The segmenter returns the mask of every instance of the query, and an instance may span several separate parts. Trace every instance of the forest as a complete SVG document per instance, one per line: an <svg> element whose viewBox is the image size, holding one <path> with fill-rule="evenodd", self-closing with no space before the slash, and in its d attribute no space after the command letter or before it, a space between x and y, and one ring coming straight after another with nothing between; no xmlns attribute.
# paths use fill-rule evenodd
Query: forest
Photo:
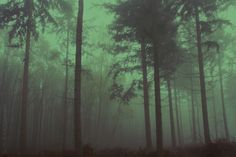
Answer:
<svg viewBox="0 0 236 157"><path fill-rule="evenodd" d="M178 157L236 157L236 74L236 0L231 0L0 0L0 157L7 157Z"/></svg>

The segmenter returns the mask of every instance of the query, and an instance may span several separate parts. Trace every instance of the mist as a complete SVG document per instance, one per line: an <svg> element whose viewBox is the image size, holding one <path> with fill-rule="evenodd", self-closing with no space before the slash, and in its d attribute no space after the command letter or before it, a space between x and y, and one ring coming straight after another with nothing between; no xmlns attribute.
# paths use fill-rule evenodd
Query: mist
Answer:
<svg viewBox="0 0 236 157"><path fill-rule="evenodd" d="M73 156L114 156L118 152L123 150L137 152L136 156L148 156L148 153L155 152L154 156L167 157L165 151L178 152L183 156L182 152L188 152L190 157L195 154L188 149L208 149L208 145L219 145L216 151L224 146L236 154L236 127L235 123L236 103L236 68L235 55L236 33L235 2L231 0L172 0L161 1L145 0L54 0L50 1L38 0L0 0L0 153L4 156L21 156L41 154L46 156L47 152L52 152L56 155ZM88 148L90 153L85 154Z"/></svg>

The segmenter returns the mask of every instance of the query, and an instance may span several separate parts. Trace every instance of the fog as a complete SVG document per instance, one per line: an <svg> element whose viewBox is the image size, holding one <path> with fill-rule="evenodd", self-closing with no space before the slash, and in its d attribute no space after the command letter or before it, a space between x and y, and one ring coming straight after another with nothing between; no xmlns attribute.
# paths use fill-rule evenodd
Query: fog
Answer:
<svg viewBox="0 0 236 157"><path fill-rule="evenodd" d="M131 150L145 148L155 151L163 148L168 149L198 145L220 141L235 142L236 138L236 127L235 123L236 115L236 65L235 61L236 27L235 8L234 1L226 0L222 3L217 0L199 1L199 13L200 21L195 20L196 9L193 15L182 10L180 3L185 0L162 2L157 2L137 0L85 0L83 6L82 32L78 31L80 24L78 1L74 0L54 0L50 2L38 0L21 0L17 1L1 0L0 5L0 147L0 153L11 153L26 152L35 153L47 151L57 152L78 150L86 144L96 150L121 148ZM81 52L81 69L79 69L79 45L82 46ZM27 43L29 47L29 58L26 57ZM203 7L209 3L213 8ZM27 39L27 34L32 37ZM162 136L163 142L159 141Z"/></svg>

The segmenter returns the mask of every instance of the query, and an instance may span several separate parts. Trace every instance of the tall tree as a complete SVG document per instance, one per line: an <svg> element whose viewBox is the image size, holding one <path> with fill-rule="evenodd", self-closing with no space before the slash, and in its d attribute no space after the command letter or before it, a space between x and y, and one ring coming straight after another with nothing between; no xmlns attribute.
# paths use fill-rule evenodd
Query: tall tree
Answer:
<svg viewBox="0 0 236 157"><path fill-rule="evenodd" d="M142 76L143 82L143 94L144 100L143 98L144 104L144 111L145 121L146 139L146 144L147 148L151 148L152 147L151 132L150 116L149 107L149 96L148 83L147 74L148 76L147 69L147 60L146 49L146 45L144 39L140 41L141 47L141 56L142 68L142 72L143 78Z"/></svg>
<svg viewBox="0 0 236 157"><path fill-rule="evenodd" d="M179 51L173 51L173 49L168 49L171 47L176 47L176 33L178 28L175 20L177 15L177 9L174 5L174 1L170 0L171 1L159 1L151 0L149 4L150 6L149 16L151 17L149 22L151 27L150 26L151 33L149 34L150 38L153 48L153 57L154 79L155 102L156 110L156 135L157 151L159 155L162 155L163 147L163 136L161 104L161 82L160 80L161 76L161 72L168 73L174 71L173 68L175 64L176 58L176 53ZM174 64L169 65L164 63L172 63L172 60ZM167 66L167 72L165 69ZM173 135L174 138L174 134Z"/></svg>
<svg viewBox="0 0 236 157"><path fill-rule="evenodd" d="M48 11L48 9L55 5L60 6L57 4L63 4L56 0L51 2L40 0L35 1L31 0L23 0L21 1L9 1L5 3L0 5L0 26L5 26L6 28L10 22L12 26L9 32L9 46L14 47L19 47L23 45L23 41L25 41L25 48L23 74L22 85L21 108L21 113L20 136L20 149L23 154L27 149L27 117L28 95L29 70L31 39L32 35L37 39L38 35L37 30L36 19L39 19L40 23L44 29L46 22L51 22L55 23L53 18ZM13 38L17 38L17 43L13 43Z"/></svg>
<svg viewBox="0 0 236 157"><path fill-rule="evenodd" d="M211 75L211 89L212 87L211 91L212 101L213 111L214 123L215 137L216 141L218 138L218 129L217 114L216 101L215 94L215 90L214 81L215 83L213 72L212 70Z"/></svg>
<svg viewBox="0 0 236 157"><path fill-rule="evenodd" d="M145 11L146 11L144 7L138 8L139 7L146 3L142 0L134 0L130 1L123 1L125 2L120 1L118 4L112 5L110 4L105 7L107 7L117 15L118 15L116 20L113 24L111 29L115 32L113 37L117 42L124 43L124 40L130 43L131 42L134 44L138 43L140 45L140 49L134 55L129 52L129 49L127 50L129 53L129 61L134 60L133 58L135 57L135 60L140 59L141 65L130 66L129 71L137 70L141 69L142 73L142 82L141 80L143 87L143 98L144 110L145 132L146 146L149 150L152 147L151 132L150 114L149 109L149 100L148 81L148 77L147 79L148 74L147 67L148 65L147 52L146 48L148 39L145 33L146 29L147 26L143 25L144 22L146 17L145 16ZM121 68L120 71L122 71Z"/></svg>
<svg viewBox="0 0 236 157"><path fill-rule="evenodd" d="M195 16L196 28L197 40L198 58L199 68L200 78L201 96L202 103L203 119L204 129L205 143L209 143L211 142L210 135L209 125L208 116L207 104L205 79L204 67L203 58L202 48L201 44L202 42L201 35L201 31L199 15L199 9L196 5L195 8Z"/></svg>
<svg viewBox="0 0 236 157"><path fill-rule="evenodd" d="M207 45L209 51L210 48L215 48L217 53L217 57L216 57L218 69L218 73L220 85L221 104L222 108L222 112L224 127L225 136L226 140L228 140L229 142L230 139L228 126L226 110L225 105L224 89L223 82L222 65L222 53L220 53L220 44L219 46L218 42L214 41L207 41L202 44ZM222 23L222 21L218 21L221 23ZM213 91L214 93L214 89L212 89ZM212 58L214 57L213 55ZM214 56L214 53L213 54Z"/></svg>
<svg viewBox="0 0 236 157"><path fill-rule="evenodd" d="M26 9L25 14L26 12L27 21L26 26L27 24L26 30L26 34L25 43L26 41L25 48L24 64L23 77L22 91L21 110L21 118L20 135L20 141L21 151L25 151L27 148L27 114L28 96L28 88L29 70L29 58L30 50L31 38L32 20L33 12L32 14L33 6L33 1L31 0L25 0L24 8Z"/></svg>
<svg viewBox="0 0 236 157"><path fill-rule="evenodd" d="M81 73L82 67L82 45L83 39L82 41L83 29L83 21L84 5L84 1L82 0L78 0L78 12L77 17L76 36L76 50L75 67L74 94L74 142L76 154L78 157L82 157L83 156L82 149L82 137L81 110L81 77L82 71Z"/></svg>
<svg viewBox="0 0 236 157"><path fill-rule="evenodd" d="M64 86L63 107L64 112L63 129L63 148L65 151L66 147L66 139L67 135L66 137L67 131L66 133L67 127L67 119L68 113L67 115L68 109L68 86L69 70L69 51L70 35L69 22L68 20L67 25L66 45L66 49L65 66L65 78L64 82L65 80Z"/></svg>
<svg viewBox="0 0 236 157"><path fill-rule="evenodd" d="M196 143L197 141L197 137L196 122L196 116L195 112L196 114L195 107L194 94L194 90L193 75L192 77L193 73L193 64L191 64L191 74L190 78L191 92L190 90L191 94L191 104L192 120L192 128L193 132L192 133L193 139L193 143Z"/></svg>
<svg viewBox="0 0 236 157"><path fill-rule="evenodd" d="M228 126L227 117L225 105L224 89L223 82L222 66L222 59L221 61L222 56L219 52L219 48L218 50L218 67L219 75L220 87L221 99L222 109L223 115L224 127L226 139L229 141L230 139Z"/></svg>
<svg viewBox="0 0 236 157"><path fill-rule="evenodd" d="M60 32L61 35L62 33L62 44L64 49L65 47L65 58L63 64L65 66L65 70L64 87L62 105L63 103L63 121L62 126L63 134L62 138L63 138L62 146L64 150L66 150L67 134L67 128L68 108L69 102L68 104L69 82L69 69L72 64L70 59L69 56L70 46L72 38L73 34L75 27L75 17L73 14L74 11L73 4L76 1L65 1L63 4L63 6L62 17L57 18L57 23L59 23L59 27L55 27L56 31Z"/></svg>
<svg viewBox="0 0 236 157"><path fill-rule="evenodd" d="M155 1L151 0L147 1L139 0L134 0L130 1L120 1L118 5L111 9L118 15L118 22L119 22L116 26L117 30L123 29L124 31L122 35L126 38L131 35L131 41L134 39L138 40L139 42L143 40L143 37L148 41L151 46L151 58L153 62L154 71L155 93L156 115L156 140L158 153L162 154L163 146L162 119L161 110L161 99L160 88L161 84L160 80L161 76L161 65L165 66L162 61L164 56L172 55L173 51L163 51L167 48L166 43L171 43L172 45L173 33L175 36L176 28L174 21L176 16L175 11L172 4L173 1L169 1L165 3L160 3L160 1ZM167 45L170 46L170 44Z"/></svg>
<svg viewBox="0 0 236 157"><path fill-rule="evenodd" d="M179 109L178 97L176 83L176 78L174 78L174 101L175 105L176 117L177 134L178 140L178 142L181 146L182 142L182 137L181 133L180 124L181 119L179 110L180 108Z"/></svg>
<svg viewBox="0 0 236 157"><path fill-rule="evenodd" d="M168 77L167 82L168 94L169 100L169 104L170 120L171 132L172 142L172 146L175 147L176 145L176 141L175 128L174 117L173 108L172 97L171 82L169 78Z"/></svg>
<svg viewBox="0 0 236 157"><path fill-rule="evenodd" d="M176 1L180 8L179 12L181 17L185 20L190 20L188 19L193 18L195 23L195 27L196 37L197 45L196 43L197 48L198 60L200 77L199 75L201 91L201 98L203 117L203 121L204 135L205 143L211 143L211 142L208 117L207 102L206 89L205 79L204 64L204 55L202 49L202 35L204 31L205 27L204 28L205 24L202 20L201 22L201 17L202 15L208 18L214 18L214 15L219 9L224 7L231 3L231 0L206 0L202 1L194 0L180 0Z"/></svg>
<svg viewBox="0 0 236 157"><path fill-rule="evenodd" d="M153 17L151 20L152 25L151 30L153 32L154 36L152 37L152 41L154 52L153 51L154 71L154 82L155 100L155 106L156 124L156 145L157 151L159 156L162 156L163 146L163 129L162 124L161 97L161 91L160 72L160 51L158 48L158 40L157 35L159 30L158 29L158 23L154 18L158 19L160 17L157 17L158 13L160 10L156 8L158 8L162 5L160 1L151 1L151 17Z"/></svg>

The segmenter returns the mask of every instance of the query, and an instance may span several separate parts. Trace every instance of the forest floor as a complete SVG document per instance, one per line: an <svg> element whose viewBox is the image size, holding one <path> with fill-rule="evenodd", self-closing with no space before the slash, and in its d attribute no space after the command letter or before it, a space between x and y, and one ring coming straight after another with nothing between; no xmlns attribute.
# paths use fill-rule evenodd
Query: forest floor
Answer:
<svg viewBox="0 0 236 157"><path fill-rule="evenodd" d="M236 143L217 142L219 143L214 143L207 145L191 146L166 150L164 151L163 156L164 157L236 157ZM157 153L155 152L148 152L142 149L136 150L137 151L132 150L120 149L105 149L101 151L96 151L95 153L91 147L87 146L84 149L84 157L158 157ZM72 151L67 151L63 153L47 152L46 152L39 154L26 155L25 157L75 157L75 153ZM16 157L15 155L11 155L10 154L1 156L2 157Z"/></svg>

